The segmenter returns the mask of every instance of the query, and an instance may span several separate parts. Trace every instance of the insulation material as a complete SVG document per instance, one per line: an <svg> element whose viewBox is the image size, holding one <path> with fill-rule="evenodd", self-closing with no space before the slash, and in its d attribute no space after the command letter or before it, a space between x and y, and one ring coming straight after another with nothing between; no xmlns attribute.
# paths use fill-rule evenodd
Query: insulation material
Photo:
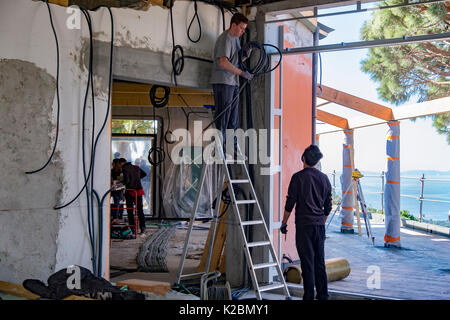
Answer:
<svg viewBox="0 0 450 320"><path fill-rule="evenodd" d="M163 205L165 218L191 218L197 193L200 187L200 182L202 168L201 164L189 164L171 165L167 173L163 189ZM205 179L199 201L198 209L196 214L196 218L209 218L213 217L212 205L216 195L217 185L217 166L212 164L203 164L207 166L205 175Z"/></svg>
<svg viewBox="0 0 450 320"><path fill-rule="evenodd" d="M388 123L389 129L387 135L386 153L387 155L387 166L384 203L386 219L385 220L385 227L386 231L384 239L385 245L390 245L400 247L400 138L400 127L398 121L392 121Z"/></svg>
<svg viewBox="0 0 450 320"><path fill-rule="evenodd" d="M341 280L349 276L351 270L349 262L344 258L336 258L330 259L325 261L326 271L327 275L327 279L329 282L334 281ZM300 265L290 265L285 272L287 282L294 283L302 283L302 271Z"/></svg>
<svg viewBox="0 0 450 320"><path fill-rule="evenodd" d="M345 143L343 146L343 169L341 177L342 202L340 214L341 220L341 231L348 231L353 230L353 225L354 217L353 219L354 198L352 184L352 174L351 155L351 151L353 147L353 130L344 130L345 138Z"/></svg>

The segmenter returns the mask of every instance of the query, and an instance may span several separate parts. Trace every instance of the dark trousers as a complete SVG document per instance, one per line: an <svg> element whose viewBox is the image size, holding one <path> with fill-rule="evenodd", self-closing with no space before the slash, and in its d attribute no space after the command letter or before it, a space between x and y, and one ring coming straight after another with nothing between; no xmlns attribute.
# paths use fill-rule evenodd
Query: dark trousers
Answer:
<svg viewBox="0 0 450 320"><path fill-rule="evenodd" d="M314 300L314 286L316 287L317 293L316 298L319 300L328 300L328 295L327 278L324 253L325 227L324 225L308 225L304 226L296 226L296 245L300 260L302 273L304 292L303 300Z"/></svg>
<svg viewBox="0 0 450 320"><path fill-rule="evenodd" d="M223 84L213 84L213 88L215 105L215 117L217 117L224 109L228 108L227 111L222 114L220 118L215 121L216 128L222 132L223 141L225 146L226 138L226 129L231 129L236 130L238 126L239 96L239 87ZM231 106L231 102L235 99L232 105Z"/></svg>
<svg viewBox="0 0 450 320"><path fill-rule="evenodd" d="M141 196L137 196L137 199L128 192L125 192L126 205L127 209L128 217L128 224L131 225L135 225L134 212L133 208L135 204L135 200L137 200L136 208L139 221L139 226L141 230L145 229L145 218L143 210L143 197Z"/></svg>
<svg viewBox="0 0 450 320"><path fill-rule="evenodd" d="M111 195L113 198L113 204L111 212L113 219L120 219L122 218L123 210L123 205L119 204L122 199L122 192L124 191L113 191L112 190Z"/></svg>

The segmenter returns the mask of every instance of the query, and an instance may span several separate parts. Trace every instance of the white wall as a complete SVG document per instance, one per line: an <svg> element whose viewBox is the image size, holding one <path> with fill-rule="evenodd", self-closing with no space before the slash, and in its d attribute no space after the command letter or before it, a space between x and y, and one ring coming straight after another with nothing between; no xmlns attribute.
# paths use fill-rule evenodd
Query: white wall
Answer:
<svg viewBox="0 0 450 320"><path fill-rule="evenodd" d="M84 184L81 157L81 126L84 96L87 81L88 41L89 34L86 22L82 14L80 28L70 29L65 25L72 13L67 13L66 8L50 4L60 47L60 127L57 150L52 162L45 170L32 175L25 175L24 171L38 168L46 161L52 149L55 132L57 104L55 87L56 71L56 47L45 3L26 0L9 1L0 0L0 110L7 112L0 121L0 164L3 170L0 175L0 280L19 283L28 278L46 279L53 273L74 263L91 269L91 256L87 226L85 192L70 206L57 211L52 208L57 204L67 203L76 195ZM141 70L141 74L129 76L154 83L163 78L166 83L170 78L170 65L162 62L158 73L141 67L149 62L138 58L159 54L165 62L169 60L172 47L170 29L169 10L154 6L146 12L123 9L113 9L115 24L115 52L119 55L121 49L127 49L127 57L114 62L115 75L119 70L125 78L127 70ZM222 30L221 13L217 8L199 3L199 13L202 25L202 40L197 44L190 43L186 36L186 30L193 13L193 2L177 1L174 7L174 18L176 43L184 46L186 54L210 58L215 39ZM107 9L103 8L91 13L95 37L96 57L103 57L95 60L95 134L100 129L106 114L109 57L110 19ZM94 188L101 196L109 187L110 131L109 120L99 141L96 153ZM102 275L107 277L108 219L106 205L104 211L103 267ZM189 77L179 79L179 86L193 86L197 83L207 84L201 74L190 73ZM86 146L89 151L90 126L92 110L89 106L87 110ZM122 61L133 62L133 66L122 65Z"/></svg>

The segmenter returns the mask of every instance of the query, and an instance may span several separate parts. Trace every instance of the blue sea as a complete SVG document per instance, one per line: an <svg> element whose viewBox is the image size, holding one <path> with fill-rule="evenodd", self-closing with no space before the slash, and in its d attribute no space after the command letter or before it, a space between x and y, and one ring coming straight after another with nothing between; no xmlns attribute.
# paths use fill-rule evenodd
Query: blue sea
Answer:
<svg viewBox="0 0 450 320"><path fill-rule="evenodd" d="M417 198L421 196L421 183L420 178L425 174L424 191L423 198L431 200L442 200L446 202L423 201L422 212L424 221L449 221L450 203L450 172L428 171L409 171L401 173L401 183L400 190L401 194L400 203L401 210L407 210L418 219L420 215L420 202ZM361 185L366 202L369 208L381 209L382 203L381 197L382 185L381 172L360 171L365 175L361 180ZM335 180L336 192L341 197L340 172L336 172ZM327 173L332 185L333 183L333 174ZM433 181L433 179L440 180L447 180L445 181Z"/></svg>

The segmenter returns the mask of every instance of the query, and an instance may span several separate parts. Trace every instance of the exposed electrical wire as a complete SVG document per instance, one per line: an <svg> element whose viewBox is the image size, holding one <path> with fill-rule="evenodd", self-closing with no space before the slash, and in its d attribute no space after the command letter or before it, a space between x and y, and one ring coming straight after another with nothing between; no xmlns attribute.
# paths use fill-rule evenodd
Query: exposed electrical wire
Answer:
<svg viewBox="0 0 450 320"><path fill-rule="evenodd" d="M155 124L156 118L156 108L160 108L164 107L168 104L169 100L170 92L170 88L163 86L153 85L149 92L150 100L153 106L153 120ZM160 146L151 147L148 154L148 160L151 165L156 166L164 162L165 158L165 152L162 147L162 143L163 135L161 132L160 137ZM162 88L164 91L164 96L159 98L156 94L158 88ZM163 130L160 131L163 132Z"/></svg>
<svg viewBox="0 0 450 320"><path fill-rule="evenodd" d="M153 107L158 108L162 108L166 106L168 104L170 95L170 88L166 86L153 85L150 90L149 93L151 103ZM160 88L164 90L164 94L162 97L158 97L157 94L157 90Z"/></svg>
<svg viewBox="0 0 450 320"><path fill-rule="evenodd" d="M191 113L193 113L199 116L200 117L205 118L209 118L209 116L205 116L201 115L202 113L194 111L193 110L191 106L189 105L181 94L178 94L178 95L180 98L191 111ZM183 110L185 113L184 109Z"/></svg>
<svg viewBox="0 0 450 320"><path fill-rule="evenodd" d="M176 45L175 40L174 28L173 19L173 0L171 0L169 4L169 10L171 27L172 45L172 53L171 57L172 69L175 85L177 86L177 78L182 72L184 68L184 59L191 59L204 62L213 63L213 61L211 60L197 57L188 55L184 55L183 49L180 45ZM179 52L179 56L177 58L177 52ZM189 38L189 33L188 36ZM200 21L199 22L200 25Z"/></svg>
<svg viewBox="0 0 450 320"><path fill-rule="evenodd" d="M27 174L33 174L42 171L49 164L53 157L55 153L56 148L59 135L60 117L60 106L59 83L59 71L60 67L59 54L59 47L58 38L55 29L51 12L50 6L47 0L42 0L46 3L49 15L50 22L52 30L54 35L56 46L56 64L57 68L56 75L56 86L57 108L56 133L52 152L48 159L44 165L38 169L31 171L24 172Z"/></svg>
<svg viewBox="0 0 450 320"><path fill-rule="evenodd" d="M93 48L92 25L91 19L88 11L82 8L79 8L85 17L87 22L90 36L90 44L88 74L88 79L85 93L82 117L82 128L81 132L82 138L82 153L83 175L86 183L88 181L92 170L93 162L92 155L95 133L95 110L93 76ZM87 105L87 98L90 86L91 86L92 102L92 117L91 140L91 155L89 165L89 177L86 172L85 145L85 124ZM93 201L91 193L87 187L85 189L86 193L87 209L87 217L89 237L91 243L93 271L96 267L96 254L94 234Z"/></svg>
<svg viewBox="0 0 450 320"><path fill-rule="evenodd" d="M198 9L197 2L198 1L194 0L194 16L193 16L188 28L187 32L187 36L191 42L196 43L197 43L200 41L202 33L201 23L198 14ZM195 40L193 40L190 36L190 29L194 21L194 19L196 19L198 24L199 30L199 34L197 39Z"/></svg>
<svg viewBox="0 0 450 320"><path fill-rule="evenodd" d="M269 44L261 44L255 41L247 42L252 48L252 53L255 48L259 51L259 58L257 62L254 67L250 67L246 66L243 62L244 58L244 53L241 49L238 54L239 56L239 64L242 70L247 71L255 77L274 71L280 65L282 58L282 53L279 48L273 45ZM249 80L245 80L244 84L240 88L238 93L233 99L219 114L215 115L215 118L203 129L203 133L205 131L214 123L221 117L223 116L228 109L232 107L235 101L237 100L244 88L249 82ZM271 60L264 47L271 47L277 50L280 57L278 63L271 69Z"/></svg>

